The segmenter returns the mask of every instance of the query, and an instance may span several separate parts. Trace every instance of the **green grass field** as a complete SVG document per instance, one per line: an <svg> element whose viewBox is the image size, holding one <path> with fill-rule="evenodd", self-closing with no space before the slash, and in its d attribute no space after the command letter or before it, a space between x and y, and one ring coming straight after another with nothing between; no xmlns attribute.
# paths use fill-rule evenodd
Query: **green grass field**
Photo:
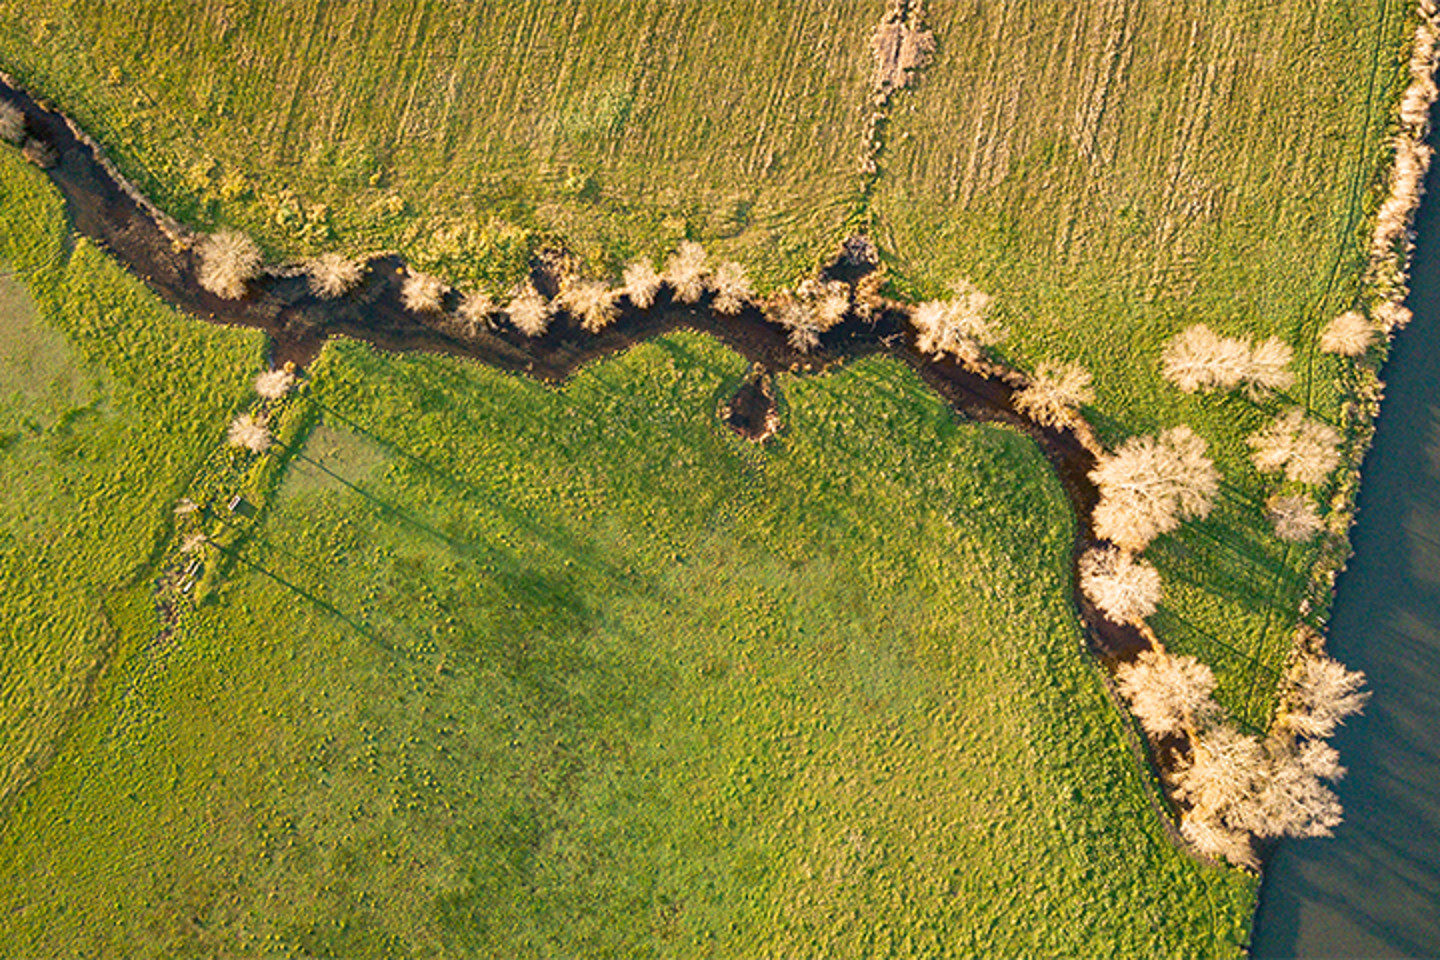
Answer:
<svg viewBox="0 0 1440 960"><path fill-rule="evenodd" d="M246 370L259 362L260 336L205 327L164 308L97 250L82 241L67 250L60 201L43 176L7 150L0 160L0 385L0 487L5 491L0 519L0 780L0 815L14 792L44 765L85 696L117 632L107 603L112 590L143 582L169 524L169 511L201 459L223 434L226 412L244 396Z"/></svg>
<svg viewBox="0 0 1440 960"><path fill-rule="evenodd" d="M216 603L184 616L170 641L151 646L142 590L129 594L136 617L104 694L49 774L24 797L0 843L0 911L26 954L329 956L702 956L1233 955L1244 940L1254 881L1190 862L1167 842L1061 590L1073 523L1057 486L1031 442L1005 430L957 424L909 371L871 360L824 378L784 382L790 431L763 451L727 433L712 411L744 373L744 363L711 341L683 333L637 349L556 390L448 359L383 357L355 344L328 348L300 402L319 406L324 423L300 451Z"/></svg>
<svg viewBox="0 0 1440 960"><path fill-rule="evenodd" d="M1202 869L1171 847L1072 617L1067 569L1073 517L1035 447L1011 431L959 424L910 372L884 360L780 384L785 433L762 449L733 438L714 415L744 373L742 360L696 335L668 336L548 388L460 362L331 343L285 411L289 451L254 462L219 445L262 359L260 338L177 317L84 241L68 247L59 202L40 175L0 149L0 631L0 936L15 956L1233 956L1243 945L1256 883L1238 872ZM1281 403L1187 397L1160 381L1155 360L1170 335L1199 320L1230 333L1281 334L1298 348L1296 399L1333 418L1340 403L1340 363L1308 348L1319 325L1354 300L1407 38L1403 4L1085 6L928 3L937 59L892 105L872 191L858 174L876 4L445 4L148 4L118 27L113 4L0 0L0 66L80 121L160 205L200 228L229 222L255 233L276 257L393 247L452 280L503 291L539 244L564 242L598 273L693 236L775 289L806 273L852 228L872 230L899 295L931 296L962 275L996 294L1012 363L1077 358L1097 375L1093 421L1107 442L1186 421L1209 440L1227 481L1217 513L1150 548L1168 593L1154 624L1168 646L1214 666L1220 700L1250 727L1265 727L1314 549L1278 545L1258 506L1267 491L1242 442ZM175 561L174 503L239 491L262 507L210 546L212 598L161 635L152 582Z"/></svg>

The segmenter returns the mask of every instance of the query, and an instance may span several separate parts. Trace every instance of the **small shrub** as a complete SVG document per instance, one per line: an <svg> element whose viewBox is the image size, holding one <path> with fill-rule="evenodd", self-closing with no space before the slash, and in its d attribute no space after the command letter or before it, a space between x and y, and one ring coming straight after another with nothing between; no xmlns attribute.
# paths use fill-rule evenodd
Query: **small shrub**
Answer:
<svg viewBox="0 0 1440 960"><path fill-rule="evenodd" d="M1044 426L1058 427L1076 422L1080 406L1094 401L1091 375L1075 363L1056 364L1041 363L1028 384L1014 395L1014 403L1017 410Z"/></svg>
<svg viewBox="0 0 1440 960"><path fill-rule="evenodd" d="M24 159L42 169L49 169L55 166L59 158L55 148L50 143L32 138L25 140L20 152Z"/></svg>
<svg viewBox="0 0 1440 960"><path fill-rule="evenodd" d="M348 293L358 285L363 275L362 265L337 253L329 252L310 260L306 265L309 289L317 296L323 299L335 299Z"/></svg>
<svg viewBox="0 0 1440 960"><path fill-rule="evenodd" d="M664 279L671 287L678 302L696 303L708 288L710 276L706 261L706 253L699 243L689 240L681 242L675 254L666 262Z"/></svg>
<svg viewBox="0 0 1440 960"><path fill-rule="evenodd" d="M1385 301L1373 310L1373 317L1381 329L1387 333L1392 333L1407 326L1413 318L1412 312L1401 303L1390 301Z"/></svg>
<svg viewBox="0 0 1440 960"><path fill-rule="evenodd" d="M1117 623L1133 623L1141 621L1153 614L1162 595L1161 577L1155 568L1114 547L1088 550L1079 562L1079 579L1081 590L1109 619Z"/></svg>
<svg viewBox="0 0 1440 960"><path fill-rule="evenodd" d="M712 304L716 312L725 315L734 315L740 313L753 299L753 293L746 270L741 264L731 261L725 261L716 269L713 283L716 295Z"/></svg>
<svg viewBox="0 0 1440 960"><path fill-rule="evenodd" d="M552 307L537 290L532 283L528 281L519 288L506 308L511 323L525 335L532 338L542 336L548 329L552 315Z"/></svg>
<svg viewBox="0 0 1440 960"><path fill-rule="evenodd" d="M286 395L294 384L295 378L292 371L287 368L279 368L263 372L256 377L254 383L254 388L258 396L265 399L272 400L278 399Z"/></svg>
<svg viewBox="0 0 1440 960"><path fill-rule="evenodd" d="M412 270L408 272L401 289L401 300L404 307L413 313L439 313L443 311L444 296L448 288L441 280L428 274Z"/></svg>
<svg viewBox="0 0 1440 960"><path fill-rule="evenodd" d="M265 418L246 413L237 416L230 425L227 436L227 441L230 445L244 449L257 454L263 453L271 447L272 439Z"/></svg>
<svg viewBox="0 0 1440 960"><path fill-rule="evenodd" d="M24 114L20 109L7 101L0 101L0 139L15 145L21 144L26 135Z"/></svg>
<svg viewBox="0 0 1440 960"><path fill-rule="evenodd" d="M662 278L648 258L642 258L629 264L623 272L623 285L622 292L629 300L632 305L639 309L648 309L653 303L662 283Z"/></svg>
<svg viewBox="0 0 1440 960"><path fill-rule="evenodd" d="M227 229L204 238L198 247L199 261L198 281L203 288L224 299L240 299L245 295L247 282L259 275L263 260L260 249L248 236L238 231Z"/></svg>

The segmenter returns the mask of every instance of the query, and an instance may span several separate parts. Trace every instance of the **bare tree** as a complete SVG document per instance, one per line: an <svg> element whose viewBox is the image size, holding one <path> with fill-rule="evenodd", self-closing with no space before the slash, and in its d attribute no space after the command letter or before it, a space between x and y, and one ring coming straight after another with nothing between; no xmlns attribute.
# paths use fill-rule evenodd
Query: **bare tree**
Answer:
<svg viewBox="0 0 1440 960"><path fill-rule="evenodd" d="M1129 703L1133 714L1147 733L1156 738L1181 733L1191 733L1214 716L1217 710L1210 696L1216 682L1209 667L1190 656L1173 657L1161 651L1148 650L1139 654L1135 661L1120 665L1115 674L1116 686Z"/></svg>
<svg viewBox="0 0 1440 960"><path fill-rule="evenodd" d="M1248 832L1228 828L1222 824L1207 820L1188 812L1182 815L1180 829L1182 834L1200 853L1217 860L1224 860L1236 865L1255 869L1261 866Z"/></svg>
<svg viewBox="0 0 1440 960"><path fill-rule="evenodd" d="M1047 362L1040 364L1027 385L1014 394L1015 408L1041 425L1056 427L1075 423L1079 407L1094 401L1091 375L1076 363L1051 364Z"/></svg>
<svg viewBox="0 0 1440 960"><path fill-rule="evenodd" d="M527 281L518 288L506 309L512 324L528 337L539 337L548 330L552 314L552 307L537 290L531 282Z"/></svg>
<svg viewBox="0 0 1440 960"><path fill-rule="evenodd" d="M1250 355L1249 345L1239 339L1219 336L1205 324L1195 324L1185 329L1168 343L1162 355L1162 372L1169 381L1186 393L1215 389L1233 389L1241 383Z"/></svg>
<svg viewBox="0 0 1440 960"><path fill-rule="evenodd" d="M1305 763L1291 745L1276 740L1265 744L1265 763L1254 784L1253 793L1227 812L1226 820L1237 828L1244 829L1259 837L1293 836L1302 837L1329 836L1343 818L1343 810L1336 796Z"/></svg>
<svg viewBox="0 0 1440 960"><path fill-rule="evenodd" d="M238 416L231 422L226 439L229 444L258 454L263 453L271 447L272 439L265 417L246 413Z"/></svg>
<svg viewBox="0 0 1440 960"><path fill-rule="evenodd" d="M7 101L0 100L0 139L16 145L20 144L26 136L24 114L16 107Z"/></svg>
<svg viewBox="0 0 1440 960"><path fill-rule="evenodd" d="M601 281L577 279L565 284L557 300L558 305L580 320L580 325L585 331L593 334L598 333L615 320L619 314L617 294Z"/></svg>
<svg viewBox="0 0 1440 960"><path fill-rule="evenodd" d="M1311 485L1322 483L1339 463L1338 445L1341 439L1338 431L1326 424L1307 419L1302 408L1293 406L1246 440L1252 448L1252 461L1263 474L1283 470L1288 480Z"/></svg>
<svg viewBox="0 0 1440 960"><path fill-rule="evenodd" d="M190 554L196 552L202 548L209 540L208 536L202 532L193 532L186 535L182 540L180 549L183 554Z"/></svg>
<svg viewBox="0 0 1440 960"><path fill-rule="evenodd" d="M641 258L627 265L623 273L623 293L637 309L647 309L652 305L663 281L649 258Z"/></svg>
<svg viewBox="0 0 1440 960"><path fill-rule="evenodd" d="M1272 497L1267 506L1267 513L1278 539L1290 543L1299 543L1311 541L1325 527L1313 502L1308 496L1283 495Z"/></svg>
<svg viewBox="0 0 1440 960"><path fill-rule="evenodd" d="M1161 577L1154 567L1114 547L1102 547L1087 551L1079 561L1079 582L1082 591L1109 619L1117 623L1132 623L1141 621L1153 614L1162 595Z"/></svg>
<svg viewBox="0 0 1440 960"><path fill-rule="evenodd" d="M495 325L494 318L498 309L491 297L484 293L472 293L466 294L461 298L457 312L469 335L473 336L483 329L493 329Z"/></svg>
<svg viewBox="0 0 1440 960"><path fill-rule="evenodd" d="M1328 738L1347 717L1361 713L1371 694L1363 689L1365 678L1363 672L1351 671L1333 659L1322 656L1305 656L1298 659L1287 672L1284 704L1280 719L1283 726L1302 736Z"/></svg>
<svg viewBox="0 0 1440 960"><path fill-rule="evenodd" d="M260 249L247 235L234 230L226 229L205 238L197 248L200 261L197 279L203 288L224 299L240 299L245 295L247 282L259 274L263 259Z"/></svg>
<svg viewBox="0 0 1440 960"><path fill-rule="evenodd" d="M1255 795L1259 781L1265 774L1266 754L1258 739L1241 733L1228 723L1218 723L1192 737L1190 757L1175 770L1174 779L1177 796L1191 804L1191 813L1199 819L1216 823L1228 823L1230 813Z"/></svg>
<svg viewBox="0 0 1440 960"><path fill-rule="evenodd" d="M919 304L910 319L917 330L917 347L921 352L937 356L950 355L965 362L977 362L982 356L981 348L999 343L1004 335L1003 327L988 317L994 299L963 279L954 286L954 297L949 300L932 300Z"/></svg>
<svg viewBox="0 0 1440 960"><path fill-rule="evenodd" d="M1114 454L1103 455L1089 475L1100 490L1100 500L1092 515L1097 535L1131 551L1140 551L1155 537L1178 528L1180 521L1207 516L1219 484L1219 475L1206 453L1206 443L1186 426L1179 426L1165 431L1157 437L1135 437L1124 442Z"/></svg>
<svg viewBox="0 0 1440 960"><path fill-rule="evenodd" d="M1401 303L1393 301L1385 301L1374 309L1373 316L1380 328L1388 334L1404 328L1413 318L1412 312Z"/></svg>
<svg viewBox="0 0 1440 960"><path fill-rule="evenodd" d="M681 242L676 253L666 262L664 278L674 291L677 302L696 303L708 288L710 277L705 249L698 243L687 240Z"/></svg>
<svg viewBox="0 0 1440 960"><path fill-rule="evenodd" d="M333 252L328 252L309 261L306 265L308 276L308 285L313 294L323 299L334 299L344 295L354 289L359 283L363 274L363 269L360 263Z"/></svg>
<svg viewBox="0 0 1440 960"><path fill-rule="evenodd" d="M716 270L713 283L716 294L712 305L717 313L728 315L738 314L749 303L753 301L754 294L749 281L747 272L741 264L731 261L727 261L720 264Z"/></svg>
<svg viewBox="0 0 1440 960"><path fill-rule="evenodd" d="M1321 333L1319 343L1322 351L1343 356L1354 357L1362 356L1369 348L1375 339L1375 327L1359 312L1351 309L1336 316Z"/></svg>
<svg viewBox="0 0 1440 960"><path fill-rule="evenodd" d="M443 311L444 299L447 287L439 278L422 272L410 270L402 284L401 293L402 304L407 310L417 313L439 313Z"/></svg>
<svg viewBox="0 0 1440 960"><path fill-rule="evenodd" d="M1292 358L1291 347L1274 336L1253 347L1248 341L1220 336L1203 324L1195 324L1183 331L1168 343L1162 356L1162 371L1165 377L1185 392L1234 389L1243 386L1248 394L1258 398L1274 390L1287 388L1294 383L1288 366Z"/></svg>
<svg viewBox="0 0 1440 960"><path fill-rule="evenodd" d="M293 385L295 380L293 372L288 368L278 368L262 372L255 378L254 388L258 396L265 399L274 400L279 399L287 394Z"/></svg>

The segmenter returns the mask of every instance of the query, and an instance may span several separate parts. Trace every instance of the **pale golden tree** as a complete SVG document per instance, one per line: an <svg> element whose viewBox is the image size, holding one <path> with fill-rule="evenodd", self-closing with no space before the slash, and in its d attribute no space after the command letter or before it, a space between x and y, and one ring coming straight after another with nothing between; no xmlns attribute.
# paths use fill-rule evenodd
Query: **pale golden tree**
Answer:
<svg viewBox="0 0 1440 960"><path fill-rule="evenodd" d="M288 368L277 368L262 372L254 379L254 388L257 395L264 399L273 400L279 399L287 394L295 382L294 373Z"/></svg>
<svg viewBox="0 0 1440 960"><path fill-rule="evenodd" d="M601 331L619 316L617 294L601 281L576 279L565 284L557 300L557 304L579 320L582 329L593 334Z"/></svg>
<svg viewBox="0 0 1440 960"><path fill-rule="evenodd" d="M1254 347L1245 365L1242 378L1244 391L1253 398L1261 399L1278 390L1286 390L1294 384L1294 374L1288 369L1293 357L1293 350L1288 344L1276 337L1271 337Z"/></svg>
<svg viewBox="0 0 1440 960"><path fill-rule="evenodd" d="M1378 326L1387 334L1405 328L1413 317L1412 311L1401 303L1393 301L1385 301L1374 309L1373 316Z"/></svg>
<svg viewBox="0 0 1440 960"><path fill-rule="evenodd" d="M1162 595L1161 577L1154 567L1113 546L1090 549L1081 558L1079 564L1079 582L1081 590L1107 618L1117 623L1132 623L1141 621L1153 614Z"/></svg>
<svg viewBox="0 0 1440 960"><path fill-rule="evenodd" d="M528 337L539 337L548 330L552 314L552 307L538 291L531 282L527 281L519 287L507 306L506 311L512 324Z"/></svg>
<svg viewBox="0 0 1440 960"><path fill-rule="evenodd" d="M655 269L649 258L641 258L627 265L623 272L623 285L622 292L637 309L647 309L653 304L663 281L662 277Z"/></svg>
<svg viewBox="0 0 1440 960"><path fill-rule="evenodd" d="M264 260L259 247L246 234L227 229L203 238L198 248L199 261L198 280L203 288L224 299L240 299L246 294L246 283L259 275Z"/></svg>
<svg viewBox="0 0 1440 960"><path fill-rule="evenodd" d="M718 314L733 315L740 313L753 300L754 294L744 265L731 261L727 261L720 264L716 269L713 282L715 293L713 308Z"/></svg>
<svg viewBox="0 0 1440 960"><path fill-rule="evenodd" d="M1186 393L1216 389L1228 390L1240 386L1250 357L1250 349L1244 341L1234 338L1220 336L1205 324L1195 324L1185 329L1168 343L1162 355L1162 372L1169 381Z"/></svg>
<svg viewBox="0 0 1440 960"><path fill-rule="evenodd" d="M1319 342L1322 351L1343 356L1354 357L1362 356L1374 342L1376 332L1374 326L1359 311L1351 310L1337 315L1322 331Z"/></svg>
<svg viewBox="0 0 1440 960"><path fill-rule="evenodd" d="M448 287L438 278L422 272L411 270L403 281L401 291L401 300L404 307L411 312L420 313L439 313L443 311L444 296Z"/></svg>
<svg viewBox="0 0 1440 960"><path fill-rule="evenodd" d="M1252 461L1263 474L1283 471L1288 480L1311 485L1322 483L1339 463L1338 446L1341 438L1338 431L1328 425L1306 418L1304 410L1293 406L1246 440L1252 449Z"/></svg>
<svg viewBox="0 0 1440 960"><path fill-rule="evenodd" d="M676 300L683 303L696 303L709 287L710 273L704 248L697 242L687 240L681 242L676 252L666 261L664 278L674 292Z"/></svg>
<svg viewBox="0 0 1440 960"><path fill-rule="evenodd" d="M1267 515L1279 540L1290 543L1308 542L1324 529L1324 524L1318 513L1314 503L1308 496L1290 495L1278 495L1268 500Z"/></svg>
<svg viewBox="0 0 1440 960"><path fill-rule="evenodd" d="M359 283L363 275L363 269L360 263L333 252L327 252L307 262L308 285L313 294L323 299L334 299L342 296L354 289Z"/></svg>
<svg viewBox="0 0 1440 960"><path fill-rule="evenodd" d="M915 308L910 320L917 331L917 348L923 353L938 356L949 355L966 362L978 362L982 356L982 348L1000 342L1004 335L1004 328L988 316L994 299L963 279L955 285L952 299L926 301Z"/></svg>
<svg viewBox="0 0 1440 960"><path fill-rule="evenodd" d="M457 314L469 335L473 336L482 330L495 328L495 315L499 308L488 294L471 291L462 297L458 306Z"/></svg>
<svg viewBox="0 0 1440 960"><path fill-rule="evenodd" d="M1135 437L1125 441L1113 454L1102 455L1089 475L1098 487L1101 497L1092 515L1097 535L1131 551L1141 551L1154 537L1176 530L1182 521L1207 516L1219 486L1219 474L1206 454L1206 443L1186 426L1179 426L1162 432L1158 437Z"/></svg>
<svg viewBox="0 0 1440 960"><path fill-rule="evenodd" d="M1366 676L1362 672L1349 670L1342 664L1325 656L1304 656L1297 659L1286 674L1284 703L1280 719L1282 725L1300 735L1310 737L1329 737L1347 717L1360 713L1368 701L1371 693L1363 689Z"/></svg>
<svg viewBox="0 0 1440 960"><path fill-rule="evenodd" d="M227 441L230 445L244 449L256 454L263 453L270 448L272 441L266 418L246 413L238 416L230 424L227 435Z"/></svg>
<svg viewBox="0 0 1440 960"><path fill-rule="evenodd" d="M1139 654L1136 660L1120 665L1115 674L1117 688L1130 704L1131 711L1149 735L1156 737L1192 732L1211 720L1218 711L1210 697L1216 682L1208 666L1189 656L1172 656L1160 651L1148 650Z"/></svg>
<svg viewBox="0 0 1440 960"><path fill-rule="evenodd" d="M1015 408L1043 426L1058 427L1075 423L1081 406L1094 401L1091 375L1076 363L1055 364L1046 362L1040 364L1026 386L1014 393Z"/></svg>

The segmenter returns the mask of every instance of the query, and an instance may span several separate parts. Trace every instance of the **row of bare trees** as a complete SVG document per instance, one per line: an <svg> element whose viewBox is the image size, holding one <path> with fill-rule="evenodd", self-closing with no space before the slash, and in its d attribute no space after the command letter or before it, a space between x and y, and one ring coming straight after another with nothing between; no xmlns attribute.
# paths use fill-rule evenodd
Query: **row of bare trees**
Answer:
<svg viewBox="0 0 1440 960"><path fill-rule="evenodd" d="M1202 853L1240 865L1257 866L1253 838L1327 836L1342 819L1342 807L1326 783L1344 776L1335 750L1325 741L1346 718L1361 711L1369 696L1363 689L1364 676L1313 650L1297 656L1282 681L1281 710L1269 734L1263 738L1241 732L1212 697L1216 679L1208 667L1193 658L1151 649L1116 671L1116 685L1144 730L1153 738L1182 738L1189 747L1188 756L1170 775L1175 794L1185 805L1180 830Z"/></svg>

